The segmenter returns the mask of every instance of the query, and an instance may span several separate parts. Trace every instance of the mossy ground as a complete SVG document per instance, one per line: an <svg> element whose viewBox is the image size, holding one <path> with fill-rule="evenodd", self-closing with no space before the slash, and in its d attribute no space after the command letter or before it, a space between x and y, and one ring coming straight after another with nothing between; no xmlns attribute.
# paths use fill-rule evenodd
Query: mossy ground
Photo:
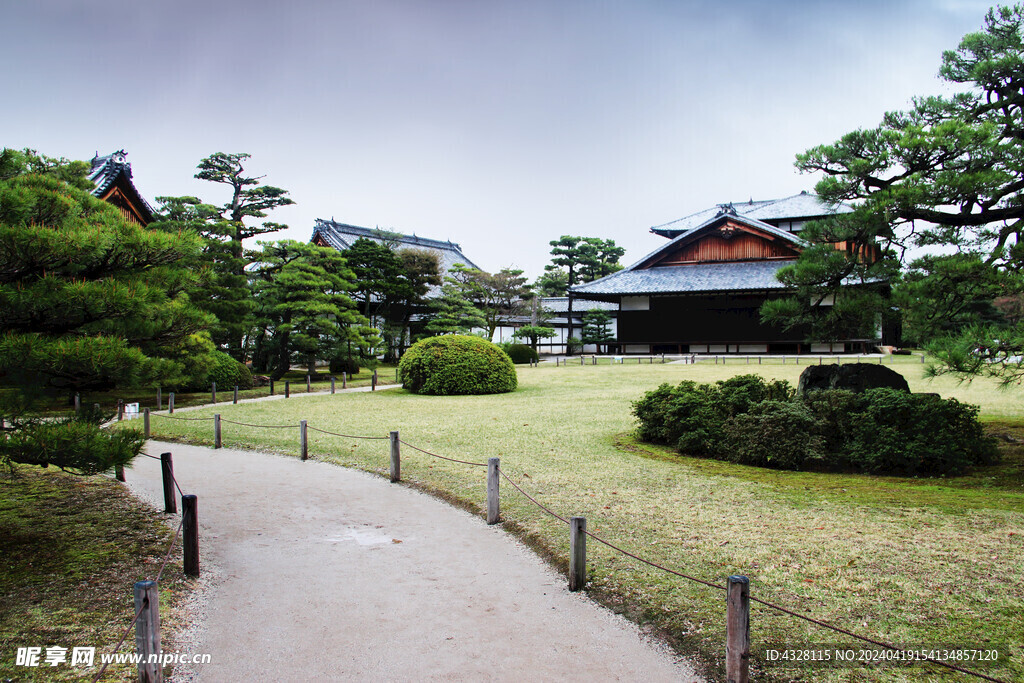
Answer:
<svg viewBox="0 0 1024 683"><path fill-rule="evenodd" d="M100 653L110 653L134 617L132 588L135 581L155 579L173 534L157 513L130 495L121 484L102 476L81 478L50 469L20 466L0 472L0 680L27 681L91 680L99 670ZM174 651L174 644L168 635L182 619L176 607L192 584L182 574L180 539L159 585L165 651ZM95 665L91 667L64 665L32 667L15 665L18 647L51 647L66 647L69 661L73 647L96 647ZM134 665L110 665L103 680L131 680L134 675ZM134 633L130 633L121 652L134 652Z"/></svg>

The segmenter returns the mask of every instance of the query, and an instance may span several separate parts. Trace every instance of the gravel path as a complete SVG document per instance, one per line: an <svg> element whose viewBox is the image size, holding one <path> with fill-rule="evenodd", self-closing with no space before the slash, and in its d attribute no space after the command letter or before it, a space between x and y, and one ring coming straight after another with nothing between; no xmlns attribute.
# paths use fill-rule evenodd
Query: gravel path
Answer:
<svg viewBox="0 0 1024 683"><path fill-rule="evenodd" d="M698 681L691 667L660 645L644 639L634 625L565 588L566 582L529 550L499 528L429 496L368 474L314 461L226 449L219 450L150 441L148 453L173 452L176 476L184 492L198 495L203 588L194 609L197 623L182 637L181 653L211 653L212 663L175 671L175 680L226 681L292 681L335 680L554 681ZM128 486L162 509L159 461L140 456L127 474Z"/></svg>

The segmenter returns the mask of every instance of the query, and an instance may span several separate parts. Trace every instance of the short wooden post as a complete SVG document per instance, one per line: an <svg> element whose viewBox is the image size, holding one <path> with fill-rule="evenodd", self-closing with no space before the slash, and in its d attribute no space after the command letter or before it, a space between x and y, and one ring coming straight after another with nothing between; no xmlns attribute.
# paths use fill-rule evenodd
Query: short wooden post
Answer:
<svg viewBox="0 0 1024 683"><path fill-rule="evenodd" d="M169 413L172 414L174 413L175 392L169 392Z"/></svg>
<svg viewBox="0 0 1024 683"><path fill-rule="evenodd" d="M149 440L151 433L151 423L150 408L146 407L143 411L144 425L144 438Z"/></svg>
<svg viewBox="0 0 1024 683"><path fill-rule="evenodd" d="M746 358L746 364L749 365L750 363L750 359L749 354Z"/></svg>
<svg viewBox="0 0 1024 683"><path fill-rule="evenodd" d="M300 444L301 460L306 461L308 457L307 422L306 420L301 420L299 425L300 429Z"/></svg>
<svg viewBox="0 0 1024 683"><path fill-rule="evenodd" d="M584 364L584 358L581 353L580 359L580 363L582 367Z"/></svg>
<svg viewBox="0 0 1024 683"><path fill-rule="evenodd" d="M786 357L784 354L782 357L782 364L786 365Z"/></svg>
<svg viewBox="0 0 1024 683"><path fill-rule="evenodd" d="M717 366L718 362L718 357L716 354L715 359L715 363Z"/></svg>
<svg viewBox="0 0 1024 683"><path fill-rule="evenodd" d="M336 381L334 376L330 376L330 392L332 395L335 394L336 390L336 386L335 385Z"/></svg>
<svg viewBox="0 0 1024 683"><path fill-rule="evenodd" d="M837 365L840 365L841 367L841 360L842 362L841 356L837 356Z"/></svg>
<svg viewBox="0 0 1024 683"><path fill-rule="evenodd" d="M74 408L76 414L80 413L81 407L81 400L80 393L75 393L74 400Z"/></svg>
<svg viewBox="0 0 1024 683"><path fill-rule="evenodd" d="M238 384L234 386L233 397L233 404L237 404L238 402L239 388Z"/></svg>
<svg viewBox="0 0 1024 683"><path fill-rule="evenodd" d="M728 683L749 683L750 638L749 623L749 580L746 576L728 576L727 613L726 674Z"/></svg>
<svg viewBox="0 0 1024 683"><path fill-rule="evenodd" d="M488 458L487 495L487 524L492 525L498 523L500 515L499 477L500 459L496 457Z"/></svg>
<svg viewBox="0 0 1024 683"><path fill-rule="evenodd" d="M159 385L156 389L157 401L157 410L162 410L162 389Z"/></svg>
<svg viewBox="0 0 1024 683"><path fill-rule="evenodd" d="M123 399L118 399L117 406L117 420L122 422L124 413L124 403Z"/></svg>
<svg viewBox="0 0 1024 683"><path fill-rule="evenodd" d="M921 363L924 364L925 362L925 355L923 352L921 355Z"/></svg>
<svg viewBox="0 0 1024 683"><path fill-rule="evenodd" d="M182 495L183 539L183 568L186 575L196 577L200 575L197 509L197 496L191 495Z"/></svg>
<svg viewBox="0 0 1024 683"><path fill-rule="evenodd" d="M762 357L760 356L758 356L758 365L762 365Z"/></svg>
<svg viewBox="0 0 1024 683"><path fill-rule="evenodd" d="M342 388L343 390L347 388L347 372L343 372L342 381Z"/></svg>
<svg viewBox="0 0 1024 683"><path fill-rule="evenodd" d="M272 377L269 381L269 395L272 396L274 395L274 380Z"/></svg>
<svg viewBox="0 0 1024 683"><path fill-rule="evenodd" d="M285 380L285 398L289 398L290 396L290 381Z"/></svg>
<svg viewBox="0 0 1024 683"><path fill-rule="evenodd" d="M308 373L306 377L307 393L311 393L311 377Z"/></svg>
<svg viewBox="0 0 1024 683"><path fill-rule="evenodd" d="M394 483L401 481L400 446L400 440L399 431L391 431L389 435L390 445L390 481Z"/></svg>
<svg viewBox="0 0 1024 683"><path fill-rule="evenodd" d="M165 513L173 514L177 512L176 496L174 491L175 487L173 473L173 466L172 455L169 451L160 455L162 479L163 491L165 507Z"/></svg>
<svg viewBox="0 0 1024 683"><path fill-rule="evenodd" d="M823 364L822 363L822 358L823 357L819 356L819 365Z"/></svg>
<svg viewBox="0 0 1024 683"><path fill-rule="evenodd" d="M216 398L216 383L212 381L211 386L211 402L215 405L217 401Z"/></svg>
<svg viewBox="0 0 1024 683"><path fill-rule="evenodd" d="M133 591L135 609L139 616L135 624L135 636L137 653L140 657L137 667L139 683L160 683L164 680L160 658L161 653L160 622L157 581L139 581L134 584Z"/></svg>
<svg viewBox="0 0 1024 683"><path fill-rule="evenodd" d="M395 369L395 383L397 384L399 381L399 377L400 377L399 373L399 369L397 366Z"/></svg>
<svg viewBox="0 0 1024 683"><path fill-rule="evenodd" d="M378 378L377 371L375 368L372 375L371 384L371 391L375 391L377 384Z"/></svg>
<svg viewBox="0 0 1024 683"><path fill-rule="evenodd" d="M881 354L879 357L879 365L882 365L883 363L883 357Z"/></svg>
<svg viewBox="0 0 1024 683"><path fill-rule="evenodd" d="M115 466L115 477L117 481L121 482L125 482L127 480L125 479L124 466L119 464Z"/></svg>
<svg viewBox="0 0 1024 683"><path fill-rule="evenodd" d="M585 586L586 576L586 519L582 517L572 517L570 521L570 558L569 581L569 590L573 592L582 590Z"/></svg>
<svg viewBox="0 0 1024 683"><path fill-rule="evenodd" d="M220 414L214 414L214 448L217 449L221 448L221 418Z"/></svg>

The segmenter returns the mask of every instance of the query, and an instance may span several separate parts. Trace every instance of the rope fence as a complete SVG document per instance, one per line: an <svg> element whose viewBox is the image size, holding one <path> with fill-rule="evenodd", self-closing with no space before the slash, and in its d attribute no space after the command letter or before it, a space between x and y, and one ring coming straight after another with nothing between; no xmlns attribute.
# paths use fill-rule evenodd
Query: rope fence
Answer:
<svg viewBox="0 0 1024 683"><path fill-rule="evenodd" d="M259 425L226 420L217 415L212 418L192 418L207 421L214 420L217 427L216 447L220 446L219 422L255 428L292 429L300 427L302 460L307 459L306 429L339 438L363 440L391 440L391 482L400 482L400 473L398 444L437 459L467 466L489 468L488 493L488 523L498 522L497 481L499 475L524 497L545 513L571 527L573 532L570 554L570 590L579 590L585 582L573 575L585 576L585 546L581 539L588 537L614 551L653 568L695 583L729 594L729 646L726 651L731 653L734 636L732 632L733 614L732 589L736 579L741 579L744 587L749 583L746 577L730 577L729 587L692 576L637 555L586 529L584 517L567 518L543 504L512 479L498 463L498 458L493 458L487 463L476 462L444 456L427 450L399 438L398 432L392 432L390 437L343 434L308 426L304 419L299 425ZM746 612L743 618L746 625L746 648L743 656L735 658L746 668L749 660L749 602L752 601L765 607L823 628L887 650L898 651L904 649L890 643L855 633L763 599L744 593L742 601ZM1002 683L1006 681L922 654L917 659L984 680ZM737 672L736 681L749 680L743 673ZM727 672L729 669L731 655L727 655ZM160 459L148 454L142 454L149 458ZM577 549L582 545L582 553Z"/></svg>

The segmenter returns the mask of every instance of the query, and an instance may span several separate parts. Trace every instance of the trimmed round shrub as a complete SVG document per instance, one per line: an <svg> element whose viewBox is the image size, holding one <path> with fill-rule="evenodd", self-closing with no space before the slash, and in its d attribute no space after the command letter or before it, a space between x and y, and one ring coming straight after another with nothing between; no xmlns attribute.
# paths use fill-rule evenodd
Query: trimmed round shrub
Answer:
<svg viewBox="0 0 1024 683"><path fill-rule="evenodd" d="M349 377L358 374L360 368L357 360L351 357L338 357L331 359L329 366L330 373L336 376L346 372Z"/></svg>
<svg viewBox="0 0 1024 683"><path fill-rule="evenodd" d="M404 387L415 393L435 395L463 395L505 393L517 389L517 375L511 359L500 347L479 337L467 335L446 335L421 340L412 345L403 356L399 366L401 379Z"/></svg>
<svg viewBox="0 0 1024 683"><path fill-rule="evenodd" d="M504 349L514 364L525 364L539 361L539 355L532 347L522 344L509 344Z"/></svg>
<svg viewBox="0 0 1024 683"><path fill-rule="evenodd" d="M214 365L207 377L206 389L214 381L220 389L226 389L233 388L236 384L241 389L253 389L253 380L250 370L243 364L236 360L226 353L215 350L212 354Z"/></svg>
<svg viewBox="0 0 1024 683"><path fill-rule="evenodd" d="M729 445L725 452L728 460L742 464L790 470L802 470L824 458L823 439L815 434L816 422L810 410L800 402L768 400L751 406L748 412L730 418L723 426L724 441Z"/></svg>

